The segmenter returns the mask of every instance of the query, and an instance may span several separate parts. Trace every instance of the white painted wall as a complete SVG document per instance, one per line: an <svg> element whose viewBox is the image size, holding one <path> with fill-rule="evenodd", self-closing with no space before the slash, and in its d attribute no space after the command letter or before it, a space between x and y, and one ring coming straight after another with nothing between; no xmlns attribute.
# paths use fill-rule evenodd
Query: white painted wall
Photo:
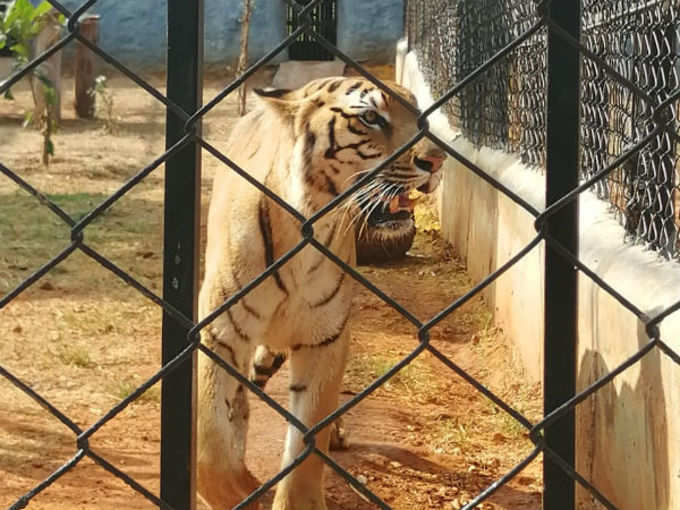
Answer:
<svg viewBox="0 0 680 510"><path fill-rule="evenodd" d="M577 470L622 510L676 510L680 508L680 368L659 350L655 350L577 407ZM475 175L465 166L449 158L441 188L440 213L443 233L466 264L472 281L479 281L528 244L536 235L531 215ZM651 316L680 299L680 263L665 261L638 246L624 245L622 228L608 210L608 205L587 191L580 198L580 259L620 293ZM579 278L579 332L577 382L579 390L608 373L641 348L648 341L640 321L582 273ZM541 243L486 291L485 297L495 315L495 319L513 345L531 383L542 379L544 247ZM444 115L437 112L430 118L432 130L451 143L453 148L540 210L544 208L545 180L539 173L523 166L515 157L487 148L478 149L452 129ZM397 79L416 94L421 108L426 108L433 100L413 53L407 54L403 41L397 50ZM664 320L661 327L661 338L680 354L680 315L679 311ZM586 491L578 491L579 508L593 508Z"/></svg>

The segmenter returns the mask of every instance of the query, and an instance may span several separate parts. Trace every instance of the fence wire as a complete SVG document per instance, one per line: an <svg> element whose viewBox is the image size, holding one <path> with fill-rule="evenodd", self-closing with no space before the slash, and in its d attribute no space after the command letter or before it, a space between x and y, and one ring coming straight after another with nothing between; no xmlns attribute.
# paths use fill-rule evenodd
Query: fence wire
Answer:
<svg viewBox="0 0 680 510"><path fill-rule="evenodd" d="M676 1L638 0L629 2L605 1L585 1L583 13L583 44L646 95L655 104L660 104L678 88L680 5ZM677 120L677 105L672 103L659 113L668 124L646 145L595 187L598 196L609 201L626 229L629 238L640 242L670 258L678 258L680 217L679 213L678 162L676 142L680 127ZM617 158L635 141L654 130L654 108L634 95L628 86L613 78L589 58L584 58L582 65L582 144L581 167L584 178L592 176Z"/></svg>
<svg viewBox="0 0 680 510"><path fill-rule="evenodd" d="M386 86L314 31L309 12L324 0L314 0L303 6L289 2L297 11L301 26L198 111L185 111L102 49L79 36L79 19L89 8L112 0L89 0L72 12L55 0L48 1L68 19L66 36L0 85L0 95L60 48L78 40L162 102L170 114L184 122L185 135L86 216L76 220L10 168L0 162L0 172L36 198L36 206L46 207L70 229L69 246L0 299L0 310L74 252L82 252L154 302L188 331L185 348L128 396L84 430L12 372L0 365L0 375L62 422L74 434L74 456L25 494L18 496L11 509L19 509L87 457L162 509L174 508L127 473L94 451L88 440L156 382L167 377L198 351L209 357L304 434L306 448L290 465L275 475L235 508L243 508L266 492L309 455L316 455L382 510L392 508L314 445L316 433L363 400L426 350L452 372L485 395L527 431L535 446L531 453L462 508L469 510L490 497L542 453L610 510L618 508L547 444L542 434L580 403L655 348L680 365L680 356L660 337L659 324L680 308L680 301L650 318L601 279L549 233L546 222L586 190L604 186L626 161L639 160L644 149L660 155L659 138L678 139L674 113L680 93L674 81L665 93L649 92L589 49L587 23L584 44L569 38L551 19L546 5L527 2L422 0L407 3L407 27L414 47L439 100L419 116L419 133L363 179L368 180L425 135L536 217L536 238L472 289L428 320L423 321L348 266L314 238L314 225L360 185L361 181L307 219L203 139L197 126L204 115L304 32L316 39L321 45L394 97ZM418 329L417 346L395 366L316 425L305 426L218 355L199 342L201 331L309 244L314 246ZM189 144L197 143L274 200L301 223L302 241L200 322L195 322L87 244L88 225L143 179ZM515 264L542 240L591 278L645 324L649 342L630 358L534 424L430 343L429 331ZM519 153L528 163L539 166L545 161L545 92L545 35L550 29L588 58L595 72L618 90L618 97L629 97L637 112L645 112L644 130L636 121L623 122L620 154L611 161L602 160L599 167L587 167L588 180L542 211L538 211L459 154L448 143L428 131L426 119L436 108L445 107L474 141ZM647 73L658 64L651 61L639 64L637 73ZM651 180L646 173L633 179L637 187ZM585 6L586 19L593 19L594 6ZM654 188L668 181L654 178ZM161 465L161 470L185 468ZM645 13L639 22L652 19ZM485 35L481 45L478 30ZM675 187L666 196L674 196Z"/></svg>
<svg viewBox="0 0 680 510"><path fill-rule="evenodd" d="M678 87L680 22L678 1L636 0L625 2L610 0L583 0L581 44L628 81L623 83L586 55L582 57L580 162L581 178L586 179L598 173L623 153L632 143L653 130L652 109L631 91L631 86L647 95L658 105ZM477 79L443 109L467 137L476 144L517 154L524 163L542 170L545 164L546 31L539 31ZM409 2L407 9L409 44L418 50L419 63L435 94L439 96L515 38L537 19L538 14L532 2L505 0L428 0L421 2ZM608 201L626 230L626 239L641 243L668 258L680 258L680 195L676 141L680 128L677 121L677 109L670 103L664 114L671 123L649 143L596 185L593 190L600 198Z"/></svg>
<svg viewBox="0 0 680 510"><path fill-rule="evenodd" d="M545 142L546 33L546 29L541 29L515 48L456 95L454 100L444 105L442 109L473 143L518 154L526 164L543 168L545 161ZM533 26L540 18L533 3L519 0L427 0L422 2L408 1L406 17L409 47L417 50L419 66L426 77L435 97L440 96Z"/></svg>

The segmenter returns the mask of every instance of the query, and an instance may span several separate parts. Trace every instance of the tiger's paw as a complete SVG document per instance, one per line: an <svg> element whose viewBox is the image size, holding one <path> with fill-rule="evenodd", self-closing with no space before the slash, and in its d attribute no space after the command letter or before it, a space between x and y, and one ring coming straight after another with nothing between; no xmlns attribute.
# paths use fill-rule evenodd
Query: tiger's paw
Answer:
<svg viewBox="0 0 680 510"><path fill-rule="evenodd" d="M331 426L331 430L329 447L331 451L340 451L349 449L350 445L349 436L349 432L344 425L344 422L342 418L338 418Z"/></svg>
<svg viewBox="0 0 680 510"><path fill-rule="evenodd" d="M285 495L280 491L277 491L272 507L272 510L327 510L327 506L323 498L320 499L312 497L308 494L305 495L301 494L295 495L291 494Z"/></svg>
<svg viewBox="0 0 680 510"><path fill-rule="evenodd" d="M231 509L239 504L261 485L257 478L246 469L237 475L232 477L226 476L222 473L217 473L209 467L199 465L198 475L198 490L199 494L212 510L218 510ZM260 502L256 501L247 506L244 510L261 510Z"/></svg>

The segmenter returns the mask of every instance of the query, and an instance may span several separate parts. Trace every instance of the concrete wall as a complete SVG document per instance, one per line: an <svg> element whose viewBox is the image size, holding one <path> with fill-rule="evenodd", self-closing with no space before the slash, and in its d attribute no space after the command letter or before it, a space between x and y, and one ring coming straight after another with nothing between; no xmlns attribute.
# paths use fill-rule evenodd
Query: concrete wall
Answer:
<svg viewBox="0 0 680 510"><path fill-rule="evenodd" d="M167 2L163 0L117 0L98 2L88 13L101 15L100 46L127 65L136 69L155 70L164 68L167 43ZM403 32L403 0L338 0L338 47L354 58L388 62L394 56L394 45ZM242 0L205 0L205 60L207 64L234 64L238 58L240 35L240 19L242 12ZM287 36L286 17L286 3L282 0L256 0L249 35L249 50L252 62L272 49ZM81 4L82 0L64 0L63 5L72 10ZM287 59L288 52L284 50L276 62Z"/></svg>
<svg viewBox="0 0 680 510"><path fill-rule="evenodd" d="M167 45L167 2L163 0L118 0L114 2L98 2L87 13L101 15L99 46L126 64L136 69L155 70L164 68ZM240 36L241 0L205 0L204 50L206 64L225 63L234 63L238 57ZM249 50L253 59L260 57L287 36L285 3L274 0L258 0L252 16L249 37ZM64 5L70 9L74 9L83 2L79 0L64 0Z"/></svg>
<svg viewBox="0 0 680 510"><path fill-rule="evenodd" d="M382 62L392 62L395 54L394 48L396 43L403 34L403 0L338 0L338 33L337 46L341 51L358 60L366 60Z"/></svg>
<svg viewBox="0 0 680 510"><path fill-rule="evenodd" d="M622 510L678 510L680 504L680 368L656 348L636 364L577 407L577 470ZM466 263L473 281L479 281L529 242L535 235L532 217L461 164L449 158L441 191L440 209L443 232ZM623 245L623 229L608 211L607 205L587 192L580 200L580 259L618 291L651 316L680 298L680 264L660 260L658 256L637 246ZM579 303L578 388L583 389L612 370L642 347L648 340L639 321L585 275L579 275ZM526 369L526 376L531 382L539 381L542 375L543 309L543 246L539 246L487 290L486 297L495 313L495 319L514 346ZM452 143L455 149L540 209L544 207L544 178L511 156L488 149L478 150L452 129L443 115L437 115L430 120L434 130ZM417 95L421 108L433 102L413 54L406 55L403 46L398 58L398 78ZM662 322L661 336L676 352L680 352L680 313L675 313ZM585 490L578 490L579 508L594 508Z"/></svg>

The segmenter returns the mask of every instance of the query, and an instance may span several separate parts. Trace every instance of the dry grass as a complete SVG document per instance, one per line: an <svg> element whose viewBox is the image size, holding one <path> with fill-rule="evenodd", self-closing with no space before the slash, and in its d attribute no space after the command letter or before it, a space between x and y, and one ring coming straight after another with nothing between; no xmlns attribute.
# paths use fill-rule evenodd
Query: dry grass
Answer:
<svg viewBox="0 0 680 510"><path fill-rule="evenodd" d="M112 382L108 389L110 396L116 400L122 400L128 397L136 391L143 381L138 377L133 376L123 380ZM148 389L134 400L133 405L143 403L160 404L161 400L161 388L159 383Z"/></svg>
<svg viewBox="0 0 680 510"><path fill-rule="evenodd" d="M90 356L89 352L86 347L78 345L61 345L58 349L58 358L64 365L71 365L80 368L93 368L95 365Z"/></svg>
<svg viewBox="0 0 680 510"><path fill-rule="evenodd" d="M36 204L36 199L22 191L0 195L0 238L5 243L0 255L0 268L0 293L7 292L44 263L68 246L70 234L68 226L49 210ZM96 219L85 229L85 243L127 268L134 264L136 273L144 284L149 285L160 276L160 255L157 248L160 243L157 238L160 220L155 204L150 204L131 195L123 197L119 202ZM76 222L105 199L105 195L96 193L48 194L49 199L65 210ZM77 275L90 276L79 271L81 264L77 257L68 259L54 269L50 275L74 287L84 287ZM51 281L49 277L41 285L50 287L47 282ZM70 278L59 278L67 273ZM148 242L151 234L154 242Z"/></svg>
<svg viewBox="0 0 680 510"><path fill-rule="evenodd" d="M434 371L431 365L427 363L420 358L416 358L387 380L378 391L388 395L396 395L412 402L416 401L435 401L437 396L443 389L441 383L434 377ZM345 382L348 391L358 392L389 372L396 365L401 361L402 357L394 355L388 356L375 353L370 356L355 356L351 358L346 371Z"/></svg>

